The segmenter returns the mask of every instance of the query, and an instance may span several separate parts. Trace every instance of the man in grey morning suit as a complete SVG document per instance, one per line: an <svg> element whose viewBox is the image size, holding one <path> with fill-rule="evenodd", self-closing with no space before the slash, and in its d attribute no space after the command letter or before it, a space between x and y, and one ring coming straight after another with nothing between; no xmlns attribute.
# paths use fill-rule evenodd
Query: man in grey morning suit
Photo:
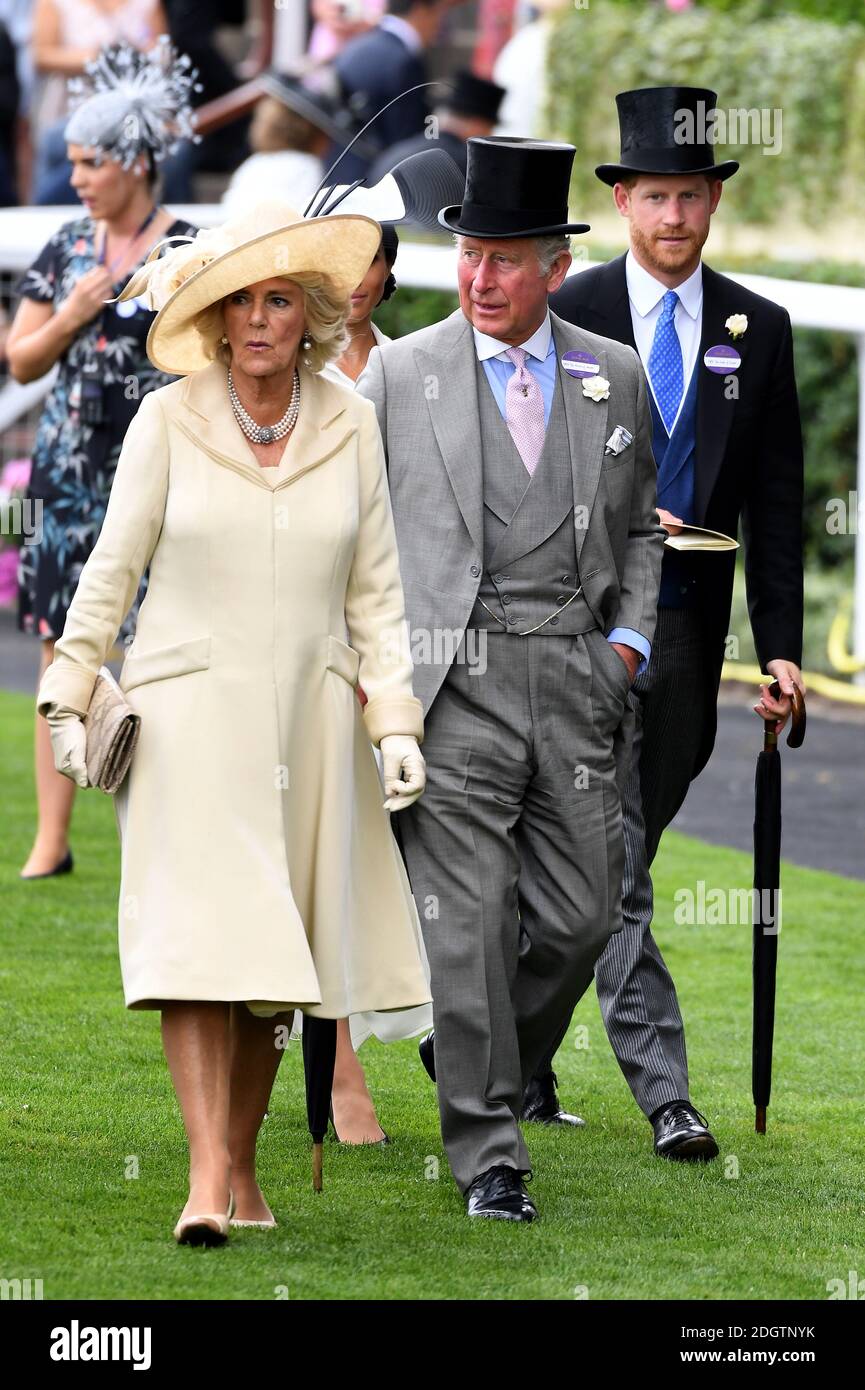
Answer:
<svg viewBox="0 0 865 1390"><path fill-rule="evenodd" d="M567 223L567 189L575 150L567 145L472 139L463 206L443 210L439 220L457 233L460 310L443 322L373 352L359 389L375 403L385 446L415 666L415 690L424 703L427 790L398 827L431 965L435 1029L423 1060L437 1081L444 1147L470 1215L526 1221L538 1214L522 1185L531 1163L518 1124L523 1090L557 1020L581 998L609 934L621 927L622 831L617 777L634 724L628 687L651 650L664 534L657 520L650 421L643 373L634 351L568 325L548 313L547 296L561 284L571 259L565 234L589 228Z"/></svg>

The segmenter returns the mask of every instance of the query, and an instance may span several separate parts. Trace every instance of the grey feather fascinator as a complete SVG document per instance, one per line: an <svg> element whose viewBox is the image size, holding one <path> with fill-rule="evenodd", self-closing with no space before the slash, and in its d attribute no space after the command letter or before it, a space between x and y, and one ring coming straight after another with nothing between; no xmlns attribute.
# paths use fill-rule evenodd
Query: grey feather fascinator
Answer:
<svg viewBox="0 0 865 1390"><path fill-rule="evenodd" d="M86 67L85 76L72 79L68 84L72 113L64 130L65 141L91 148L129 169L136 158L147 151L157 165L178 148L181 138L188 138L199 144L201 137L195 134L191 92L203 90L196 80L198 73L187 55L179 55L164 34L149 52L142 52L124 43L106 45Z"/></svg>

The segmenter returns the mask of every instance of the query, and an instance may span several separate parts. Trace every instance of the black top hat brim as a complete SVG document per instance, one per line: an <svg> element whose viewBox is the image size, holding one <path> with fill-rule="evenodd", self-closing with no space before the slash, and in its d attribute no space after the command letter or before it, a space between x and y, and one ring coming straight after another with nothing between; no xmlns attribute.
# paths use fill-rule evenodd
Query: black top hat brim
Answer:
<svg viewBox="0 0 865 1390"><path fill-rule="evenodd" d="M591 230L590 225L581 223L550 224L546 225L513 228L513 213L506 214L508 224L506 228L504 222L499 222L498 210L490 209L487 220L480 218L481 226L476 225L474 218L468 225L460 220L467 207L463 204L443 208L438 215L439 224L458 234L491 239L511 239L538 236L580 234Z"/></svg>
<svg viewBox="0 0 865 1390"><path fill-rule="evenodd" d="M596 167L595 174L603 182L611 187L630 178L642 175L674 175L681 176L705 174L723 181L735 174L740 166L738 161L730 160L695 168L665 168L657 167L663 160L649 161L654 167L637 167L633 165L613 164L603 164Z"/></svg>

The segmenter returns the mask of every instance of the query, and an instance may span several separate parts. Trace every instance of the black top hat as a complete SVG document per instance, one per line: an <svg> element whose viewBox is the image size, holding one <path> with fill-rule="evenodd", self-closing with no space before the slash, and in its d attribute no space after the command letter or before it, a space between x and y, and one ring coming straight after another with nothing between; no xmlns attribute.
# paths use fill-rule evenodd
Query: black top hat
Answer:
<svg viewBox="0 0 865 1390"><path fill-rule="evenodd" d="M476 75L469 70L463 69L455 74L451 89L441 101L440 106L456 114L472 117L487 118L492 124L498 119L499 109L506 90L494 82Z"/></svg>
<svg viewBox="0 0 865 1390"><path fill-rule="evenodd" d="M575 147L569 144L537 141L532 139L496 137L472 137L467 142L467 165L465 195L462 204L443 208L438 215L438 223L457 233L487 238L509 238L588 232L589 224L568 222L568 192Z"/></svg>
<svg viewBox="0 0 865 1390"><path fill-rule="evenodd" d="M706 140L707 126L713 126L712 114L718 95L710 89L671 86L626 91L616 96L621 136L620 164L601 164L595 171L598 178L611 186L630 176L641 174L709 174L724 181L739 169L739 161L729 160L715 165L714 146Z"/></svg>

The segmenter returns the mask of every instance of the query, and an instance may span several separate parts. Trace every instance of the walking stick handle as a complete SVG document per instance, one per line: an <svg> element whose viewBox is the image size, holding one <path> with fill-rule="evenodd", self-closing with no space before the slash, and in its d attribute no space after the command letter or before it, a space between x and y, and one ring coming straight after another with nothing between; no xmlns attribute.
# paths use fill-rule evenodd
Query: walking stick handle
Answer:
<svg viewBox="0 0 865 1390"><path fill-rule="evenodd" d="M794 749L800 747L803 743L806 731L806 716L805 699L799 687L794 683L792 698L792 712L791 725L787 739L787 745ZM770 695L775 699L780 698L782 693L779 683L776 679L769 688Z"/></svg>

